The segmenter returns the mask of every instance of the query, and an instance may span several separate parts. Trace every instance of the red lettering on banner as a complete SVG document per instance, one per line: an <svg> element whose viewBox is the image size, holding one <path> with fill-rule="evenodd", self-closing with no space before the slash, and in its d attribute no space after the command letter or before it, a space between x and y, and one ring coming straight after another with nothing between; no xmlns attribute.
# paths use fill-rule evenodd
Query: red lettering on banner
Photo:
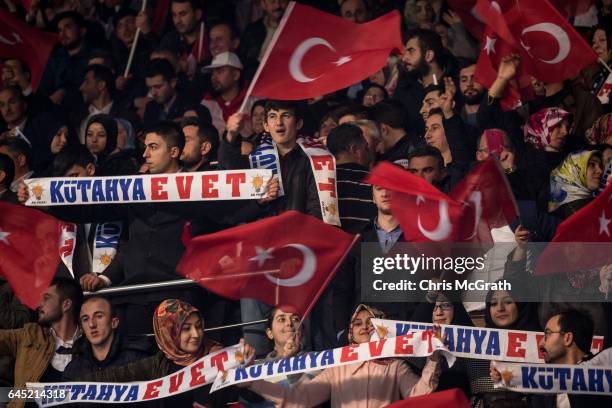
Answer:
<svg viewBox="0 0 612 408"><path fill-rule="evenodd" d="M369 348L370 354L372 357L376 357L381 355L384 347L385 342L386 344L386 339L381 339L381 340L369 343Z"/></svg>
<svg viewBox="0 0 612 408"><path fill-rule="evenodd" d="M191 194L191 187L193 179L193 176L176 176L176 182L178 194L180 199L189 199Z"/></svg>
<svg viewBox="0 0 612 408"><path fill-rule="evenodd" d="M544 355L540 350L540 349L539 345L542 340L544 337L544 335L542 334L537 334L535 335L536 339L536 347L538 354L538 358L542 360L544 359Z"/></svg>
<svg viewBox="0 0 612 408"><path fill-rule="evenodd" d="M319 183L319 190L322 191L330 191L330 195L335 198L336 196L336 188L335 179L333 178L328 178L328 183Z"/></svg>
<svg viewBox="0 0 612 408"><path fill-rule="evenodd" d="M508 344L507 357L518 357L525 358L526 349L520 347L523 345L521 343L527 340L527 333L518 333L508 332Z"/></svg>
<svg viewBox="0 0 612 408"><path fill-rule="evenodd" d="M177 391L182 384L184 379L184 371L181 371L177 373L179 374L172 375L170 378L169 393L173 393Z"/></svg>
<svg viewBox="0 0 612 408"><path fill-rule="evenodd" d="M603 338L593 338L592 341L592 345L591 349L594 350L594 353L600 352L603 348Z"/></svg>
<svg viewBox="0 0 612 408"><path fill-rule="evenodd" d="M60 251L60 255L63 257L69 256L73 251L74 247L74 239L70 238L70 239L65 240L63 244L60 248L59 251Z"/></svg>
<svg viewBox="0 0 612 408"><path fill-rule="evenodd" d="M351 345L343 347L342 348L341 352L340 361L341 363L351 361L356 361L358 358L358 352L354 350L356 349L360 346L358 345Z"/></svg>
<svg viewBox="0 0 612 408"><path fill-rule="evenodd" d="M311 156L314 168L317 170L322 170L324 166L327 166L328 170L334 170L333 161L333 157L330 155L321 155L317 156Z"/></svg>
<svg viewBox="0 0 612 408"><path fill-rule="evenodd" d="M216 355L211 358L211 367L215 367L220 371L225 371L225 369L223 363L226 361L228 361L229 357L227 352L223 352L223 353Z"/></svg>
<svg viewBox="0 0 612 408"><path fill-rule="evenodd" d="M413 345L409 344L408 344L411 339L413 339L413 333L410 333L405 335L397 337L396 338L395 350L395 354L413 354Z"/></svg>
<svg viewBox="0 0 612 408"><path fill-rule="evenodd" d="M426 330L422 332L422 340L426 341L426 343L428 347L428 353L431 353L433 349L432 338L433 340L433 332L430 330Z"/></svg>
<svg viewBox="0 0 612 408"><path fill-rule="evenodd" d="M146 387L146 390L143 396L143 400L154 398L159 396L159 392L158 388L163 384L163 380L159 380L157 381L153 381L148 383Z"/></svg>
<svg viewBox="0 0 612 408"><path fill-rule="evenodd" d="M240 184L242 184L246 183L246 174L244 173L230 173L232 174L227 174L226 179L226 184L231 184L232 186L232 197L240 197Z"/></svg>
<svg viewBox="0 0 612 408"><path fill-rule="evenodd" d="M164 187L167 183L168 177L151 177L151 196L152 200L168 200L168 192L164 191Z"/></svg>
<svg viewBox="0 0 612 408"><path fill-rule="evenodd" d="M189 386L192 387L206 383L205 382L205 377L206 376L202 375L201 371L204 367L204 362L200 362L191 367L191 376L192 378L190 382Z"/></svg>
<svg viewBox="0 0 612 408"><path fill-rule="evenodd" d="M215 198L219 197L218 189L214 189L214 183L218 183L218 174L203 174L202 177L202 198Z"/></svg>

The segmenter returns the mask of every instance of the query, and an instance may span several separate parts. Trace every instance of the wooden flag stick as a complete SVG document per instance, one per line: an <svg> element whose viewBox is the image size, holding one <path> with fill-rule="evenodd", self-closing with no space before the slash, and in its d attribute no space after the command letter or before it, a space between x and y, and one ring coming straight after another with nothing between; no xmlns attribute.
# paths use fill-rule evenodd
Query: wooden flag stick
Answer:
<svg viewBox="0 0 612 408"><path fill-rule="evenodd" d="M126 78L128 77L130 71L134 56L137 45L140 35L140 28L137 28L131 49L123 76ZM141 11L146 11L147 0L143 0Z"/></svg>

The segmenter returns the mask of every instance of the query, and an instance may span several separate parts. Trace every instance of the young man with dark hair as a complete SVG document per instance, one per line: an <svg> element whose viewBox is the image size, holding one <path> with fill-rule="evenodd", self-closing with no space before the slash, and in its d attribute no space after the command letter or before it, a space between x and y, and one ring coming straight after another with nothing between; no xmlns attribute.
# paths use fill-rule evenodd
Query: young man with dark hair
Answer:
<svg viewBox="0 0 612 408"><path fill-rule="evenodd" d="M194 117L187 117L180 123L185 136L185 145L180 158L186 171L190 172L215 170L217 168L211 163L217 161L217 152L219 145L219 137L217 129L213 126Z"/></svg>
<svg viewBox="0 0 612 408"><path fill-rule="evenodd" d="M264 16L260 19L249 24L243 32L241 43L241 50L240 55L249 60L254 60L261 61L264 54L273 37L283 15L285 10L289 4L289 0L260 0L262 10L264 11Z"/></svg>
<svg viewBox="0 0 612 408"><path fill-rule="evenodd" d="M0 330L0 355L10 356L15 359L15 387L25 388L27 382L43 382L56 383L60 381L62 373L70 362L72 358L72 349L81 336L81 332L78 326L78 316L83 298L81 288L75 280L64 278L55 278L44 295L37 308L38 322L25 324L23 328L11 330ZM14 402L12 406L21 408L25 406L25 402Z"/></svg>
<svg viewBox="0 0 612 408"><path fill-rule="evenodd" d="M62 381L72 381L81 379L86 374L114 366L121 366L141 359L147 356L147 346L145 342L125 341L118 331L120 321L115 309L108 299L97 296L86 299L80 308L79 323L87 341L82 342L81 347L76 351L75 356L66 368L62 375Z"/></svg>
<svg viewBox="0 0 612 408"><path fill-rule="evenodd" d="M177 85L177 75L169 60L158 58L150 61L144 75L146 85L153 100L146 104L143 121L146 125L150 126L162 120L176 120L181 118L185 111L190 109L197 103L189 99L189 97L178 92Z"/></svg>
<svg viewBox="0 0 612 408"><path fill-rule="evenodd" d="M14 177L14 164L12 158L6 154L0 152L0 201L4 201L16 204L18 204L17 196L14 192L10 190L10 187Z"/></svg>
<svg viewBox="0 0 612 408"><path fill-rule="evenodd" d="M382 101L372 107L369 113L370 117L373 121L377 122L380 129L382 154L380 159L398 164L406 169L408 154L416 145L415 138L406 133L404 120L405 116L401 105L396 101Z"/></svg>
<svg viewBox="0 0 612 408"><path fill-rule="evenodd" d="M160 46L167 49L171 50L182 58L185 58L191 51L199 36L200 23L203 18L203 13L200 1L190 0L172 0L170 4L170 10L174 29L165 34L161 41Z"/></svg>
<svg viewBox="0 0 612 408"><path fill-rule="evenodd" d="M6 154L8 156L13 160L14 166L14 174L12 183L9 187L12 192L17 192L20 182L26 179L33 177L34 172L30 169L31 153L31 148L25 141L15 138L10 138L6 140L0 140L0 153Z"/></svg>
<svg viewBox="0 0 612 408"><path fill-rule="evenodd" d="M447 172L442 155L437 148L429 145L425 145L414 149L410 154L408 160L408 171L417 176L424 179L429 183L435 186L445 193L449 193L448 189L444 188L443 182L447 176Z"/></svg>
<svg viewBox="0 0 612 408"><path fill-rule="evenodd" d="M339 211L342 227L346 232L357 233L365 227L372 220L376 213L376 208L372 200L371 186L363 182L369 172L369 166L373 158L360 128L352 124L342 124L331 130L327 140L327 147L336 159L336 165Z"/></svg>
<svg viewBox="0 0 612 408"><path fill-rule="evenodd" d="M435 31L423 29L418 29L408 32L405 50L403 55L399 80L393 98L402 103L406 117L406 124L407 128L419 135L423 133L423 121L419 113L420 104L425 95L424 89L431 85L442 84L445 76L453 76L450 70L451 64L449 60L453 57L446 54L440 37Z"/></svg>
<svg viewBox="0 0 612 408"><path fill-rule="evenodd" d="M8 58L4 60L2 68L2 81L4 86L18 86L21 90L26 99L30 112L34 115L47 111L52 111L55 107L51 102L48 97L39 91L34 92L31 85L31 71L27 64L22 60L15 58Z"/></svg>

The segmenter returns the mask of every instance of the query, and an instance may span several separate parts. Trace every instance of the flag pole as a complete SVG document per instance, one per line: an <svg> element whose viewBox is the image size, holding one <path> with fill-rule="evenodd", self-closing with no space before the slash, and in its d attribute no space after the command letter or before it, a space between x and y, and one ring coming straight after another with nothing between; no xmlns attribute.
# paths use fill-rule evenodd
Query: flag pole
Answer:
<svg viewBox="0 0 612 408"><path fill-rule="evenodd" d="M198 48L197 63L199 64L201 60L203 43L203 42L204 22L202 21L200 25L199 41Z"/></svg>
<svg viewBox="0 0 612 408"><path fill-rule="evenodd" d="M608 71L609 72L612 74L612 69L602 58L598 58L599 63L603 65Z"/></svg>
<svg viewBox="0 0 612 408"><path fill-rule="evenodd" d="M123 76L127 79L132 64L137 44L139 39L140 33L140 28L137 28L131 49ZM147 0L143 0L141 11L146 11Z"/></svg>
<svg viewBox="0 0 612 408"><path fill-rule="evenodd" d="M255 74L248 88L242 103L239 109L239 112L244 113L248 100L250 97L255 84L257 81L267 61L272 50L276 44L284 28L295 5L295 1L289 2L289 4L267 48Z"/></svg>

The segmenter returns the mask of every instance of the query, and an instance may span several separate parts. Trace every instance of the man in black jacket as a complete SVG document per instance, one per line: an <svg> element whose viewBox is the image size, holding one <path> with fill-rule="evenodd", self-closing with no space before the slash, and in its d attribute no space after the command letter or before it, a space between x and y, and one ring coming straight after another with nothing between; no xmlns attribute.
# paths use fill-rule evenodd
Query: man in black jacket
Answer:
<svg viewBox="0 0 612 408"><path fill-rule="evenodd" d="M64 381L78 380L82 375L114 366L121 366L146 357L149 346L146 342L123 341L122 337L117 331L120 322L112 305L107 299L95 296L87 299L80 308L79 322L87 341L82 343L77 355L68 365L62 375Z"/></svg>
<svg viewBox="0 0 612 408"><path fill-rule="evenodd" d="M373 121L377 122L380 129L381 139L381 149L383 153L379 159L394 163L406 168L408 163L408 157L409 153L418 143L415 134L408 135L404 126L404 120L405 114L400 104L396 101L383 101L373 106L370 112L370 117Z"/></svg>

